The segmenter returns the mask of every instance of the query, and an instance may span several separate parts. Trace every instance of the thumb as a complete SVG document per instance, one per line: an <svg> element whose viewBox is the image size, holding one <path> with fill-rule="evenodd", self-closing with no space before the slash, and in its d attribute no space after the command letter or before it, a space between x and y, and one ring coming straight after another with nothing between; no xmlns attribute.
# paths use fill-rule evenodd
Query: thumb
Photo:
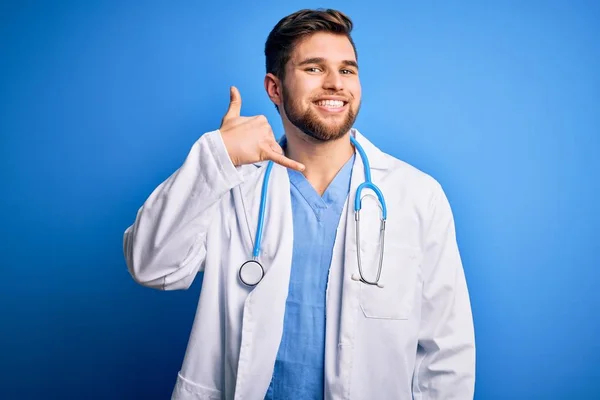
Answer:
<svg viewBox="0 0 600 400"><path fill-rule="evenodd" d="M241 106L241 96L238 89L235 86L231 86L230 91L230 101L228 109L223 119L223 121L234 118L240 116Z"/></svg>

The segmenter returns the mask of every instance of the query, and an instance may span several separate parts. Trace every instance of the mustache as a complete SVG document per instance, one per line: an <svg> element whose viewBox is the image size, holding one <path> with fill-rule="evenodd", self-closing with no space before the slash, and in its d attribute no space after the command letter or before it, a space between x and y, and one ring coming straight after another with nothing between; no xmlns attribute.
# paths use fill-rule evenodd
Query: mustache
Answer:
<svg viewBox="0 0 600 400"><path fill-rule="evenodd" d="M320 99L324 97L333 96L343 98L345 102L346 101L348 102L354 98L354 97L345 93L333 92L324 92L311 98L311 101L315 101Z"/></svg>

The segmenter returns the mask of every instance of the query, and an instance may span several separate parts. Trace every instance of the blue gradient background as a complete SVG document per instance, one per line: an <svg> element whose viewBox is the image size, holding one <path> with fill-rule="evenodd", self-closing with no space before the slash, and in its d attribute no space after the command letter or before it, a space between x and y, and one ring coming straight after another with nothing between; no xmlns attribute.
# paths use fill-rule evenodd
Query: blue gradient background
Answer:
<svg viewBox="0 0 600 400"><path fill-rule="evenodd" d="M164 293L140 287L128 275L122 253L122 234L151 190L180 165L194 141L203 133L217 128L228 104L228 85L237 85L243 95L243 115L267 114L279 136L282 126L263 89L263 44L269 31L281 17L300 8L327 6L342 9L353 18L365 100L356 126L384 150L435 176L443 184L455 212L459 242L472 298L478 349L476 399L590 399L599 397L600 316L598 215L600 107L600 7L597 2L566 1L426 2L264 1L257 7L253 2L131 1L4 1L0 7L0 268L0 399L168 399L182 360L200 289L200 278L189 291Z"/></svg>

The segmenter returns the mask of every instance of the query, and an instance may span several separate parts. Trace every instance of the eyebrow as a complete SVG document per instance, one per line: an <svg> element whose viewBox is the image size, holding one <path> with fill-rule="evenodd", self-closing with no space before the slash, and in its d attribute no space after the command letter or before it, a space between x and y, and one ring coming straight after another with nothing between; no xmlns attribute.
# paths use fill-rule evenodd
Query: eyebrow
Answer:
<svg viewBox="0 0 600 400"><path fill-rule="evenodd" d="M304 60L299 63L298 62L298 66L301 66L309 64L321 64L325 63L325 59L321 57L312 57L314 58L309 58ZM355 67L357 69L359 68L357 62L353 60L344 60L341 62L343 65Z"/></svg>

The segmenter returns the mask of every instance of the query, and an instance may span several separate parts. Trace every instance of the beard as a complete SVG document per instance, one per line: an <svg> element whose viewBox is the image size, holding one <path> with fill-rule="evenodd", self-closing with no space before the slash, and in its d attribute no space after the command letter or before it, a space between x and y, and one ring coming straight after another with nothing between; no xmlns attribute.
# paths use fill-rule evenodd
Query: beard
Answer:
<svg viewBox="0 0 600 400"><path fill-rule="evenodd" d="M345 135L352 127L356 119L358 112L354 112L349 103L347 104L348 108L344 119L341 123L330 121L323 117L317 114L316 110L309 107L303 111L300 103L292 100L287 90L283 90L283 108L290 122L309 137L321 142L337 140Z"/></svg>

